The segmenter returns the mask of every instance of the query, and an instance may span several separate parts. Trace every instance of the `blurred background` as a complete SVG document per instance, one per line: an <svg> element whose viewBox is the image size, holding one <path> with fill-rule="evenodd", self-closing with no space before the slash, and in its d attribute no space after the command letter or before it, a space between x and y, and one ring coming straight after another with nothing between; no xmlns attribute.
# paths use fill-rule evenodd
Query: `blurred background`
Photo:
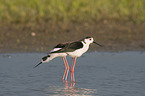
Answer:
<svg viewBox="0 0 145 96"><path fill-rule="evenodd" d="M104 51L129 51L127 50L134 51L144 51L145 49L145 0L0 0L0 52L45 52L49 51L52 47L61 42L72 41L79 40L87 36L94 36L95 41L105 46L106 47L98 47L91 50Z"/></svg>

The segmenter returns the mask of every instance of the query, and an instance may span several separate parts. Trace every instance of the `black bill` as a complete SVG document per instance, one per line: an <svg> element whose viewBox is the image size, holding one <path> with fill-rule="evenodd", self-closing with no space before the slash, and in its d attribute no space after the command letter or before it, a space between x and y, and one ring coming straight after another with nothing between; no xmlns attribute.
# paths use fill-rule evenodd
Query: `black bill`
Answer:
<svg viewBox="0 0 145 96"><path fill-rule="evenodd" d="M41 64L43 63L41 61L40 63L33 67L34 68L35 68Z"/></svg>
<svg viewBox="0 0 145 96"><path fill-rule="evenodd" d="M99 44L94 41L93 42L93 43L98 45L102 47L103 47L103 46Z"/></svg>

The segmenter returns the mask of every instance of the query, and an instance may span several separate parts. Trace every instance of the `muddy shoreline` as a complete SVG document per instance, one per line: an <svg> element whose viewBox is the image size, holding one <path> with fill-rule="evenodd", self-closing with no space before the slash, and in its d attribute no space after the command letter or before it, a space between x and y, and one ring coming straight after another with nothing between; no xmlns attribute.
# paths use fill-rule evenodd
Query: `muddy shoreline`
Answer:
<svg viewBox="0 0 145 96"><path fill-rule="evenodd" d="M61 42L63 42L79 40L87 36L91 36L94 37L95 41L103 45L104 45L104 47L100 47L93 44L91 45L90 50L99 51L145 51L145 23L139 24L135 24L131 22L113 22L105 21L106 20L94 23L83 22L82 24L78 24L71 23L73 24L67 23L62 23L62 22L55 24L49 22L45 23L37 24L34 25L30 24L25 24L21 25L17 24L1 24L0 27L0 53L19 52L47 52L51 50L55 45Z"/></svg>

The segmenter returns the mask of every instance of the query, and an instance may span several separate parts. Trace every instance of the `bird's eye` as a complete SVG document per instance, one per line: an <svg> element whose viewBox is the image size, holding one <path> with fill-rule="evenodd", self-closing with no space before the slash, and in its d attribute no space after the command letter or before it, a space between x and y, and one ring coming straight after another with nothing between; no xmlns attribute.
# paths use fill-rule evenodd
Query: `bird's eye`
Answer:
<svg viewBox="0 0 145 96"><path fill-rule="evenodd" d="M90 38L89 40L91 41L93 39Z"/></svg>

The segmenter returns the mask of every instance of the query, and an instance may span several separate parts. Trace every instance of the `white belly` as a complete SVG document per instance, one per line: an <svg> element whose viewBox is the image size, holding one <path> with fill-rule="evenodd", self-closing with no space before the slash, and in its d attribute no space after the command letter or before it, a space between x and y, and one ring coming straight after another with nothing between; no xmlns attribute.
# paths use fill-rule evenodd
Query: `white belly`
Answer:
<svg viewBox="0 0 145 96"><path fill-rule="evenodd" d="M72 52L67 52L68 55L72 57L79 57L88 50L89 46L90 45L86 45L86 46L80 49L76 50Z"/></svg>

